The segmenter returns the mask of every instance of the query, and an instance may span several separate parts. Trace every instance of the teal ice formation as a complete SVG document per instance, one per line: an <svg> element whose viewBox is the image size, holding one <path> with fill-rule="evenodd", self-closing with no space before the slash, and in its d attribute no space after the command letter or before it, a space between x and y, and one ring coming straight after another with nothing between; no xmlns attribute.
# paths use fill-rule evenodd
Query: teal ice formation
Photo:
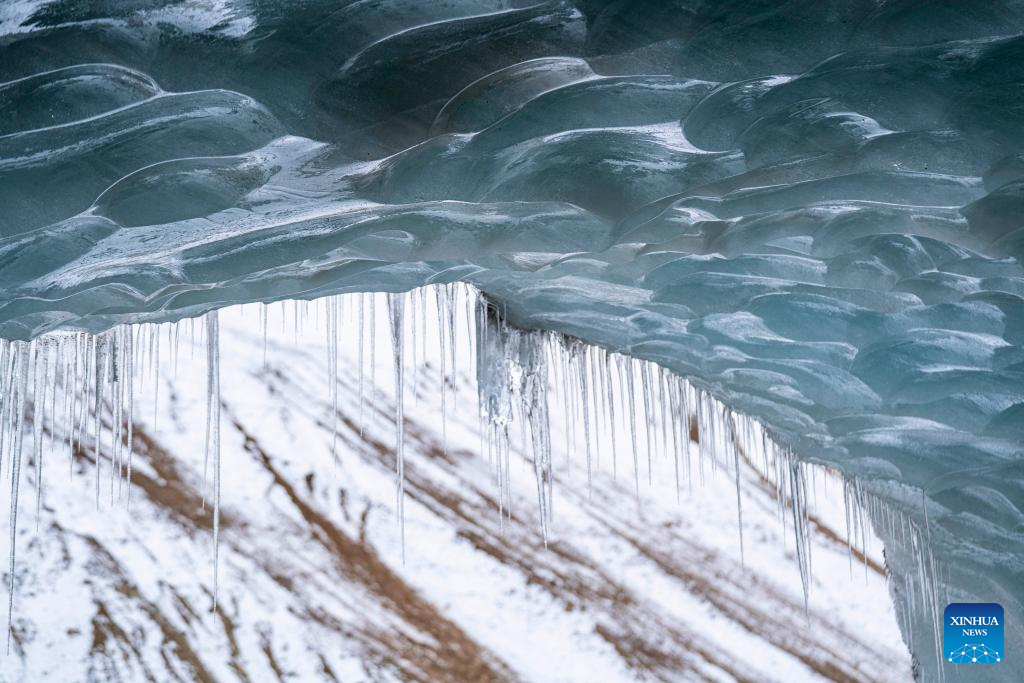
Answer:
<svg viewBox="0 0 1024 683"><path fill-rule="evenodd" d="M893 596L922 679L938 678L947 659L937 643L938 615L945 602L999 602L1007 609L1006 647L1024 652L1024 267L1024 5L1018 0L833 0L636 0L450 0L261 0L92 2L32 0L0 5L0 337L17 344L67 329L100 334L117 326L197 317L231 304L467 283L501 309L503 325L560 334L669 369L737 413L754 418L799 459L836 467L883 505L872 517L885 544ZM8 388L29 379L19 353L5 351L2 380ZM1024 679L1023 659L1010 657L993 675ZM6 419L24 408L13 392L4 409Z"/></svg>

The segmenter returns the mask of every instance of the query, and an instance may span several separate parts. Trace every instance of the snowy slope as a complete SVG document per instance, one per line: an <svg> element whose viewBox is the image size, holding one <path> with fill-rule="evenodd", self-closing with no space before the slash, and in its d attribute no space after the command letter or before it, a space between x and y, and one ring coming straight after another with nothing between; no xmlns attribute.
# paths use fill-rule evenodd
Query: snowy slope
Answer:
<svg viewBox="0 0 1024 683"><path fill-rule="evenodd" d="M700 460L677 481L666 451L639 467L640 497L636 497L628 434L620 434L615 471L607 438L594 449L599 461L590 488L581 452L566 453L563 406L553 405L555 460L554 511L547 548L541 535L532 467L515 451L511 457L510 514L500 515L494 467L481 454L476 388L464 333L457 335L457 372L446 377L444 425L439 408L441 389L437 325L421 321L408 324L405 380L405 559L395 512L394 396L387 329L379 318L373 355L366 334L361 355L352 306L341 317L336 463L331 455L332 433L329 348L325 341L326 309L311 305L272 308L265 343L256 308L221 313L222 453L222 489L217 612L213 612L212 467L203 483L206 368L201 326L179 325L177 353L166 350L174 331L164 327L158 368L139 363L132 484L112 475L106 430L98 474L88 433L72 460L43 433L44 490L37 503L38 456L27 461L20 498L13 639L0 667L2 683L53 681L540 681L909 681L911 667L887 591L881 548L869 533L866 562L847 548L841 484L829 475L811 478L812 584L806 613L792 537L761 463L742 463L743 563L731 463Z"/></svg>

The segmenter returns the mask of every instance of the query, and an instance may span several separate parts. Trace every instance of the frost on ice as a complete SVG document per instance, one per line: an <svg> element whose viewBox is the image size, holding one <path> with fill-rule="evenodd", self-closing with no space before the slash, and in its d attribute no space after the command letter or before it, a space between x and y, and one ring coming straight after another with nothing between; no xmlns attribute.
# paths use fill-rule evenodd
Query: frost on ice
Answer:
<svg viewBox="0 0 1024 683"><path fill-rule="evenodd" d="M558 515L547 416L553 386L577 420L570 433L589 471L612 423L627 431L626 443L613 441L612 465L640 487L652 444L679 455L680 482L707 460L692 450L777 454L789 500L806 496L800 463L813 462L841 470L887 543L887 563L907 639L927 678L939 675L934 650L939 598L1003 603L1012 624L1024 623L1018 570L1024 560L1024 350L1023 126L1021 120L1024 13L1010 0L934 6L912 0L775 3L576 2L336 3L218 3L214 12L187 11L171 0L130 4L25 2L0 10L0 328L3 340L3 452L16 488L25 440L55 439L47 418L74 426L59 438L84 458L98 448L105 405L115 411L109 495L131 468L132 397L162 339L145 324L197 319L208 340L211 374L207 441L212 505L218 507L217 319L203 317L232 304L353 295L361 313L388 313L391 340L368 339L365 354L390 340L400 394L419 395L413 319L435 314L446 331L455 313L473 316L480 338L460 345L479 372L486 451L501 491L513 438L529 444L544 535ZM486 296L483 308L452 296L452 283L468 283ZM329 340L347 334L331 308L325 312ZM47 390L77 386L44 411ZM429 294L402 295L430 285L441 299L428 311ZM449 368L465 361L449 336ZM403 423L399 404L396 439L400 474ZM1024 647L1024 631L1010 625L1007 640ZM641 416L664 415L655 431ZM806 585L811 558L800 557Z"/></svg>

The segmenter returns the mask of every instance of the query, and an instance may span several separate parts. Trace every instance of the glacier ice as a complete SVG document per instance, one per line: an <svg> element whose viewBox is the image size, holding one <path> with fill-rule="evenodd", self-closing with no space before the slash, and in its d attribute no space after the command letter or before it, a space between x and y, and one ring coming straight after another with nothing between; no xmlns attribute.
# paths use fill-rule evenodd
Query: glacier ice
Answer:
<svg viewBox="0 0 1024 683"><path fill-rule="evenodd" d="M1001 602L1010 616L1007 639L1024 646L1024 300L1024 119L1024 9L1019 2L756 2L459 0L455 2L221 2L200 13L176 0L141 0L128 5L39 0L0 8L0 326L5 455L19 465L21 416L38 407L33 382L78 381L86 393L49 414L76 415L75 445L99 444L101 404L117 405L116 430L131 430L133 366L159 353L160 334L140 338L138 324L208 316L225 305L388 291L395 341L407 316L426 311L396 295L426 285L471 284L495 307L475 312L485 336L468 347L481 371L495 460L508 459L502 429L515 412L531 425L541 511L553 508L540 377L567 388L586 458L613 413L696 410L700 430L728 429L718 406L759 421L780 449L850 476L885 542L894 595L923 678L939 677L933 642L938 600ZM689 449L684 434L651 434L641 426L632 440ZM557 363L531 334L566 335ZM494 382L484 358L516 373L515 383ZM707 400L688 394L668 377L685 377ZM131 468L131 448L118 453L113 469ZM1012 678L1022 672L1009 658L999 671ZM794 474L790 496L804 495ZM417 370L396 382L416 385Z"/></svg>
<svg viewBox="0 0 1024 683"><path fill-rule="evenodd" d="M408 566L402 566L394 505L394 409L390 352L378 356L380 384L367 394L365 436L357 435L357 336L340 336L339 467L332 458L326 301L269 306L267 357L263 362L259 304L220 310L224 480L218 611L209 611L213 577L212 507L201 508L207 365L201 318L160 327L160 423L152 433L152 372L144 358L136 398L135 449L131 507L101 499L101 513L93 513L91 452L79 452L69 480L66 452L47 450L43 519L33 520L35 455L26 429L12 646L3 674L16 680L77 680L86 661L131 680L148 668L159 681L190 670L230 679L240 665L254 681L275 677L262 646L269 642L281 669L316 680L324 654L339 679L360 679L366 652L350 649L351 630L337 624L391 625L407 635L425 634L424 647L401 651L461 681L458 666L444 650L465 653L464 642L431 618L425 630L392 619L409 601L366 601L366 591L382 577L399 576L528 680L597 678L630 681L643 674L671 681L709 675L794 680L842 672L855 679L907 681L911 667L888 596L881 545L868 528L866 567L858 533L848 552L842 479L807 465L814 579L808 613L803 607L788 506L779 507L773 471L757 453L742 462L746 568L740 566L730 455L711 450L701 478L694 458L692 490L683 466L677 502L671 450L659 447L653 455L653 486L642 482L642 511L635 504L628 429L619 424L619 481L614 481L608 429L600 418L592 491L588 492L582 454L565 451L565 397L555 385L549 404L555 465L555 512L546 549L539 526L535 474L520 423L512 422L512 517L500 517L486 459L477 455L477 389L461 314L458 323L459 351L448 414L449 456L441 455L437 398L438 330L415 318L420 387L418 403L409 390L405 407ZM147 606L156 606L187 639L188 649L138 648L147 664L122 664L119 644L159 642L162 633ZM102 426L103 474L109 473L113 435L109 407ZM342 328L355 331L358 294L342 298ZM419 678L407 669L370 665L384 679ZM269 604L287 606L271 630L259 628ZM321 623L288 594L309 597L308 607L335 616ZM387 340L386 295L379 295L378 332ZM583 669L572 653L594 653L610 655ZM109 635L106 648L92 657L90 632ZM105 550L99 556L74 539L92 536ZM235 627L238 657L222 623L225 616ZM412 316L405 324L411 378ZM371 548L381 563L357 564ZM79 623L86 638L68 637L66 630ZM129 640L122 640L104 625L119 624ZM10 490L3 481L0 504L6 511ZM340 554L327 533L342 532ZM7 559L6 533L2 534L0 557ZM333 608L347 604L355 621ZM354 667L337 666L348 651ZM122 595L125 578L138 592ZM194 652L204 667L184 661ZM701 628L712 613L715 629ZM506 599L523 601L519 612Z"/></svg>

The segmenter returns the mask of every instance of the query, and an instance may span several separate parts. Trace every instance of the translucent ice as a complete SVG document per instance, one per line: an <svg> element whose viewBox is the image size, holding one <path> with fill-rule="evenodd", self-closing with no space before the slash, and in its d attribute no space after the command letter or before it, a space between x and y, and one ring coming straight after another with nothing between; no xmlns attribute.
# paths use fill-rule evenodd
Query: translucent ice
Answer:
<svg viewBox="0 0 1024 683"><path fill-rule="evenodd" d="M933 642L934 604L943 600L1002 602L1008 614L1007 639L1024 647L1024 458L1024 12L1018 2L799 2L551 1L218 2L202 13L175 0L144 0L127 5L39 0L0 9L0 338L22 342L59 329L101 332L122 324L193 318L230 304L469 282L500 307L503 326L555 332L673 370L738 413L758 418L784 448L857 478L882 536L906 635L927 679L938 675ZM643 410L667 410L658 378L575 351L552 380L576 388L583 442L599 433L594 423L642 407L615 399L615 388L641 383ZM64 409L85 417L111 392L130 392L115 360L159 342L125 332L63 344L43 375L81 380L93 393ZM27 347L4 346L4 420L25 410ZM527 337L501 342L524 368L547 372ZM544 473L546 433L535 433L540 507L551 506ZM893 510L927 531L910 542ZM93 438L80 420L75 443L88 447ZM1019 679L1022 670L1009 658L998 671ZM496 387L494 411L512 410ZM0 439L10 453L20 434Z"/></svg>

